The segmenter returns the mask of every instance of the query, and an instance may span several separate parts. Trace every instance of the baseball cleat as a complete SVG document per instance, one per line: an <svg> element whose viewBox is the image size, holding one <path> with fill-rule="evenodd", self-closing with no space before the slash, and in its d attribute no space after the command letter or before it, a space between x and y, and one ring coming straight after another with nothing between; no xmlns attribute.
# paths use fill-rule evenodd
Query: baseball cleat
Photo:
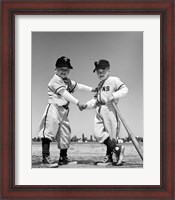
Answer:
<svg viewBox="0 0 175 200"><path fill-rule="evenodd" d="M60 157L58 163L60 165L74 164L77 164L77 161L73 161L68 158L67 156L62 156L64 157Z"/></svg>
<svg viewBox="0 0 175 200"><path fill-rule="evenodd" d="M105 166L112 165L112 157L110 155L106 155L102 161L97 163L98 166Z"/></svg>
<svg viewBox="0 0 175 200"><path fill-rule="evenodd" d="M116 164L117 166L122 164L122 162L123 160L125 147L123 146L119 146L115 147L115 148L113 152L116 158Z"/></svg>
<svg viewBox="0 0 175 200"><path fill-rule="evenodd" d="M58 167L58 163L54 163L51 159L50 156L45 156L45 158L44 156L42 162L44 163L41 164L41 168L57 168Z"/></svg>

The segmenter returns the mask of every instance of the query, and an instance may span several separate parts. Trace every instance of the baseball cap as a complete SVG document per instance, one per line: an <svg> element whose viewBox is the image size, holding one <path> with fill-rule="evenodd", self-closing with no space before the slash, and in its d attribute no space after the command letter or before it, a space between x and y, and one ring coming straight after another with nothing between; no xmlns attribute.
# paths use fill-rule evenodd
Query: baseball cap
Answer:
<svg viewBox="0 0 175 200"><path fill-rule="evenodd" d="M104 69L109 68L110 64L109 65L109 61L102 59L100 60L98 60L94 62L95 68L93 71L94 72L99 69Z"/></svg>
<svg viewBox="0 0 175 200"><path fill-rule="evenodd" d="M67 67L71 69L73 69L73 68L70 63L70 59L64 56L63 56L59 58L58 58L55 65L57 67L55 68Z"/></svg>

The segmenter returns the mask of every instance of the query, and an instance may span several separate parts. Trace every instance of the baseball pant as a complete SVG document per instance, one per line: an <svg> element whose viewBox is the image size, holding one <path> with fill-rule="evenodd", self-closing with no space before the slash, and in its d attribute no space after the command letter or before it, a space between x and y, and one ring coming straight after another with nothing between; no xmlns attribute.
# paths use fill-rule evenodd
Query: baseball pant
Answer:
<svg viewBox="0 0 175 200"><path fill-rule="evenodd" d="M68 110L62 107L63 106L59 106L56 104L48 104L41 121L39 131L39 137L42 138L47 138L53 141L53 139L56 139L58 143L58 148L61 149L65 149L69 148L71 136L71 131L68 118Z"/></svg>
<svg viewBox="0 0 175 200"><path fill-rule="evenodd" d="M117 126L118 122L118 118L117 117L114 109L112 105L102 105L96 108L96 113L94 123L94 136L97 140L98 142L102 143L110 136L111 139L118 137L118 133L119 131Z"/></svg>

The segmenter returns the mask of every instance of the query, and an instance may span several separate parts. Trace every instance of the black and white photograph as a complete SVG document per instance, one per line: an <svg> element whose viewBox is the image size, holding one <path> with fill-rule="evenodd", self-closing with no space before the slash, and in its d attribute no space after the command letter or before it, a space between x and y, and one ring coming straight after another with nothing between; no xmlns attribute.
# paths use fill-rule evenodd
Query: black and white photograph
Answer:
<svg viewBox="0 0 175 200"><path fill-rule="evenodd" d="M173 191L174 169L173 118L174 114L173 105L173 85L174 15L174 1L157 0L148 2L131 0L131 2L113 1L53 1L28 1L4 0L0 3L2 12L2 64L1 69L2 75L1 132L2 132L0 141L2 162L0 166L2 186L1 199L119 199L160 199L173 200L175 195Z"/></svg>
<svg viewBox="0 0 175 200"><path fill-rule="evenodd" d="M31 89L32 111L31 116L32 124L32 132L31 134L32 146L31 164L32 168L136 168L143 168L144 133L143 122L143 31L119 32L115 31L107 32L92 32L32 32L32 61L31 76L32 82Z"/></svg>

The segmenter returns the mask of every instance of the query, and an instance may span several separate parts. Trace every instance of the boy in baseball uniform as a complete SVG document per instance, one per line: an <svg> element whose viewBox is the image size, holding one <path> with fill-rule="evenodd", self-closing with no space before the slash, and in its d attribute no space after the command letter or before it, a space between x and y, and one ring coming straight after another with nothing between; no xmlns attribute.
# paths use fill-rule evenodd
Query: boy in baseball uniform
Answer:
<svg viewBox="0 0 175 200"><path fill-rule="evenodd" d="M42 140L42 154L43 158L42 162L42 167L50 167L48 168L58 167L58 164L61 165L68 164L70 161L67 156L67 149L69 148L71 136L71 131L68 118L69 108L69 104L70 102L78 106L81 111L83 104L80 103L78 99L75 98L72 94L74 91L79 90L87 92L93 92L93 88L76 82L68 78L69 70L73 68L70 63L70 59L63 56L58 58L55 65L55 73L54 75L48 84L48 104L45 111L40 124L39 132L39 136ZM58 147L60 150L60 155L58 163L54 163L50 157L50 142L56 138L58 142Z"/></svg>
<svg viewBox="0 0 175 200"><path fill-rule="evenodd" d="M128 89L124 83L120 79L116 77L110 76L110 66L109 61L103 59L96 61L94 64L96 68L92 71L97 73L97 76L100 81L96 90L96 94L94 98L84 104L84 108L95 108L96 112L94 122L94 136L98 142L105 144L107 148L106 155L103 161L102 160L102 165L112 164L115 158L116 165L121 165L124 153L124 146L117 146L117 140L119 132L119 120L116 113L114 108L112 105L111 101L114 101L117 105L119 99L127 95Z"/></svg>

